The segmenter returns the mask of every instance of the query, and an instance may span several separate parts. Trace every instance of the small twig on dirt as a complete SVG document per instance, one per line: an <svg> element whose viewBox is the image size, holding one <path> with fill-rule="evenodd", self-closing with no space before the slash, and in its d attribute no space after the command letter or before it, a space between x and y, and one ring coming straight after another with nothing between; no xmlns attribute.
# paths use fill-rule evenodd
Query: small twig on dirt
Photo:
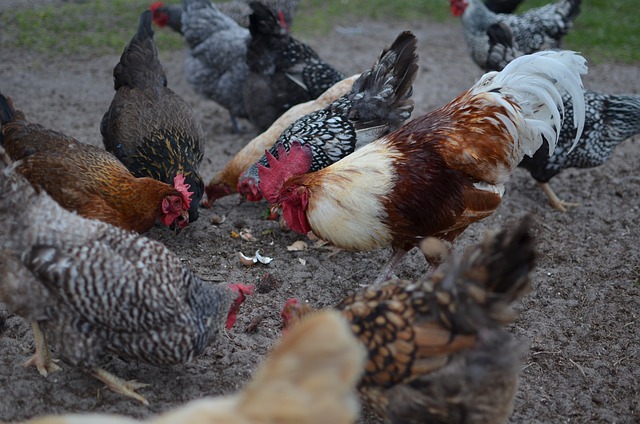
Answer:
<svg viewBox="0 0 640 424"><path fill-rule="evenodd" d="M580 365L575 362L570 358L567 357L566 359L579 369L579 370L582 374L585 379L589 379L584 371L584 370Z"/></svg>
<svg viewBox="0 0 640 424"><path fill-rule="evenodd" d="M562 352L560 351L540 351L532 353L532 356L535 356L541 354L552 354L554 355L559 354Z"/></svg>
<svg viewBox="0 0 640 424"><path fill-rule="evenodd" d="M629 356L625 356L621 358L613 363L614 366L616 366L622 362L627 359L629 359Z"/></svg>

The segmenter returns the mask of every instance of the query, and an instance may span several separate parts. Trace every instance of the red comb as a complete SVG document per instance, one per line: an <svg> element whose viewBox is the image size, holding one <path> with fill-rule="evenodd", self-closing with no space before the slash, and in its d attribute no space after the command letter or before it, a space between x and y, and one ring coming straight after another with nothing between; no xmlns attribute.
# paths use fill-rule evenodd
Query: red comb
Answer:
<svg viewBox="0 0 640 424"><path fill-rule="evenodd" d="M240 309L240 307L245 300L247 295L252 295L254 292L254 286L247 285L241 284L229 284L229 288L235 293L237 293L237 296L233 302L228 312L226 326L227 330L231 329L235 322L237 318L237 314Z"/></svg>
<svg viewBox="0 0 640 424"><path fill-rule="evenodd" d="M290 177L308 172L312 163L312 150L310 146L306 144L302 144L298 141L294 141L291 145L288 155L283 145L279 144L277 149L278 157L277 159L268 151L264 151L270 168L258 164L258 172L260 179L259 186L260 190L266 199L272 204L277 203L280 191L283 185Z"/></svg>
<svg viewBox="0 0 640 424"><path fill-rule="evenodd" d="M185 208L185 209L189 209L191 201L191 197L194 193L189 191L190 185L185 183L185 177L181 174L177 174L174 178L174 188L181 194Z"/></svg>
<svg viewBox="0 0 640 424"><path fill-rule="evenodd" d="M163 2L158 1L151 4L149 8L152 12L154 12L165 4L161 3Z"/></svg>

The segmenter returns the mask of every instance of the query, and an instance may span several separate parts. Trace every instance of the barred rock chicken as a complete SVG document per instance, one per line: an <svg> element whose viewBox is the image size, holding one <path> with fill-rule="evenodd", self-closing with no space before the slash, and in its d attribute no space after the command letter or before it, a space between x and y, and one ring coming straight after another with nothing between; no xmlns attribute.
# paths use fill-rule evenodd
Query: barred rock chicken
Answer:
<svg viewBox="0 0 640 424"><path fill-rule="evenodd" d="M210 0L183 0L182 7L162 8L161 4L156 3L152 6L154 22L161 27L167 25L183 34L188 47L185 60L187 79L196 93L219 104L229 111L233 130L237 132L242 130L236 118L247 118L243 97L243 88L249 69L246 62L247 46L250 36L249 30L241 26L222 12L216 4L212 4Z"/></svg>
<svg viewBox="0 0 640 424"><path fill-rule="evenodd" d="M575 129L565 123L562 127L553 155L548 156L548 147L547 143L531 157L525 157L519 166L528 170L533 178L541 185L553 207L562 211L566 212L568 206L576 206L577 204L563 201L556 196L548 183L555 175L568 168L589 168L601 165L609 158L616 146L625 140L640 133L640 95L620 95L599 93L585 90L586 115L584 131L575 148L571 151L571 147L575 134ZM564 97L565 113L569 118L574 113L569 99Z"/></svg>
<svg viewBox="0 0 640 424"><path fill-rule="evenodd" d="M183 176L187 188L193 193L189 209L189 222L197 220L199 204L204 192L204 184L197 171L203 159L204 137L202 130L191 109L185 101L167 87L167 78L158 58L151 27L151 11L141 13L138 30L124 50L119 63L114 67L114 86L116 93L109 108L103 117L100 128L106 150L112 153L137 177L149 177L171 184L179 174Z"/></svg>
<svg viewBox="0 0 640 424"><path fill-rule="evenodd" d="M167 226L172 225L183 229L188 223L188 212L192 194L184 184L184 177L177 174L172 185L147 177L135 178L116 157L100 148L80 142L68 136L27 121L23 113L14 109L11 99L0 94L0 143L12 159L20 162L18 169L31 183L45 190L62 206L87 218L97 219L130 231L145 232L159 222Z"/></svg>
<svg viewBox="0 0 640 424"><path fill-rule="evenodd" d="M259 130L264 131L281 115L294 105L315 99L340 80L344 79L344 75L322 60L312 48L291 36L271 11L259 2L253 1L250 4L253 12L250 16L250 27L251 38L247 48L246 60L249 67L249 72L244 87L244 103L249 119Z"/></svg>
<svg viewBox="0 0 640 424"><path fill-rule="evenodd" d="M520 15L498 14L492 12L479 0L450 0L452 15L458 16L462 15L462 20L465 38L473 60L478 66L487 71L503 69L505 65L515 58L525 54L530 54L538 51L559 48L561 40L568 32L578 14L581 0L559 0L555 3L538 8L532 9Z"/></svg>
<svg viewBox="0 0 640 424"><path fill-rule="evenodd" d="M300 118L282 133L277 142L270 149L270 156L279 157L282 151L288 151L293 141L308 145L312 151L312 164L308 172L316 171L332 164L361 147L398 128L411 114L414 105L410 97L412 93L412 85L418 71L416 47L416 37L410 32L402 32L389 48L383 50L377 62L368 70L362 73L348 94L341 97L325 108ZM260 179L257 166L267 166L267 156L265 154L241 176L238 182L238 191L251 201L258 201L263 198L258 186Z"/></svg>
<svg viewBox="0 0 640 424"><path fill-rule="evenodd" d="M282 207L284 219L291 229L303 234L313 231L316 236L346 250L365 251L391 246L394 253L377 280L387 279L408 250L428 236L434 236L451 242L471 224L492 214L500 204L504 191L504 184L525 155L534 155L545 137L555 147L561 125L562 92L568 92L573 99L578 140L584 126L584 99L580 75L587 71L584 58L570 51L548 52L518 57L500 72L487 73L471 88L443 107L415 119L398 130L363 147L327 168L307 174L312 162L310 148L295 142L288 156L275 159L270 154L270 168L260 167L260 188L266 199L273 205Z"/></svg>
<svg viewBox="0 0 640 424"><path fill-rule="evenodd" d="M224 168L215 174L205 188L207 199L203 206L210 207L212 202L218 199L235 193L240 175L259 159L265 150L273 146L284 130L301 117L325 107L350 91L360 74L356 74L335 84L319 97L317 99L296 105L282 115L264 132L254 138L246 145L226 164Z"/></svg>
<svg viewBox="0 0 640 424"><path fill-rule="evenodd" d="M505 423L511 414L520 372L520 344L502 327L516 318L509 306L529 291L528 275L534 265L534 246L527 219L514 230L500 232L468 250L461 259L450 258L444 267L422 281L391 280L378 287L368 288L343 300L337 307L351 324L351 329L368 351L368 360L359 387L363 400L388 423ZM282 315L288 327L311 311L293 299L285 305Z"/></svg>
<svg viewBox="0 0 640 424"><path fill-rule="evenodd" d="M143 422L149 424L234 424L349 424L355 422L359 409L355 387L364 366L364 350L353 336L345 320L336 311L323 311L301 323L281 340L245 388L236 394L220 397L199 399L159 416L140 421L123 416L96 414L50 416L29 420L28 424L82 424L86 423L121 424L139 424Z"/></svg>
<svg viewBox="0 0 640 424"><path fill-rule="evenodd" d="M183 265L181 259L160 243L96 220L86 219L61 207L45 192L36 190L15 169L4 150L0 147L0 217L6 230L0 255L0 300L7 305L9 310L33 322L37 350L35 355L27 364L36 366L43 375L56 370L47 346L46 338L50 338L60 357L66 362L91 374L116 391L146 403L146 399L134 391L142 385L123 381L99 367L100 359L108 353L157 365L162 365L186 362L202 352L226 324L232 326L241 300L249 290L244 285L214 285L204 282Z"/></svg>

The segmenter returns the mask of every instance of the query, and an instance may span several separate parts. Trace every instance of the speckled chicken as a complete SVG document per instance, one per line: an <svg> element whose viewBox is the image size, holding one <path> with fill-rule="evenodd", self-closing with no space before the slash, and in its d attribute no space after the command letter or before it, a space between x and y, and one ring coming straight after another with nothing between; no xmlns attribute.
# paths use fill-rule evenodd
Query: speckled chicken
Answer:
<svg viewBox="0 0 640 424"><path fill-rule="evenodd" d="M611 156L615 147L622 142L640 133L640 95L627 95L607 94L586 90L585 95L586 114L584 131L575 148L571 150L575 136L575 129L564 121L553 155L549 156L547 143L532 157L525 157L519 166L528 170L533 178L541 185L553 207L564 212L568 206L574 206L578 204L566 202L558 198L548 184L551 179L563 170L570 168L589 168L601 165ZM569 100L566 96L564 100L566 119L571 120L573 115L573 108Z"/></svg>
<svg viewBox="0 0 640 424"><path fill-rule="evenodd" d="M158 242L99 221L84 218L59 206L46 192L37 190L17 171L4 150L0 148L0 216L5 228L0 255L0 300L13 312L32 322L36 341L36 354L27 364L36 366L43 375L56 370L47 346L48 338L64 362L92 374L116 391L146 403L146 399L136 392L143 385L124 381L100 368L101 359L108 353L157 365L165 365L186 362L202 352L226 324L232 326L239 306L249 288L242 285L213 285L203 281L185 267L181 259Z"/></svg>
<svg viewBox="0 0 640 424"><path fill-rule="evenodd" d="M368 350L368 360L359 387L363 400L388 423L505 423L511 414L519 379L521 350L518 342L502 327L516 318L509 306L529 291L528 275L534 264L534 245L528 219L515 228L486 237L484 241L468 250L462 258L453 257L424 281L391 280L348 297L337 306L351 324L351 330ZM308 313L310 308L290 299L281 313L287 324ZM446 248L436 239L427 239L425 250L430 254L446 252Z"/></svg>
<svg viewBox="0 0 640 424"><path fill-rule="evenodd" d="M533 9L519 15L493 13L479 0L450 0L452 15L457 16L461 15L465 38L472 58L477 65L486 71L501 70L514 58L539 51L559 48L562 37L566 35L573 25L573 21L579 13L581 0L558 0L556 3Z"/></svg>
<svg viewBox="0 0 640 424"><path fill-rule="evenodd" d="M151 11L141 13L138 30L124 50L119 62L114 69L114 87L117 93L102 120L100 128L106 150L112 153L137 177L149 177L171 184L177 175L183 175L187 186L192 193L189 215L190 222L197 220L199 204L204 192L204 184L198 172L203 157L204 137L202 130L190 106L167 86L167 79L157 55L151 27Z"/></svg>
<svg viewBox="0 0 640 424"><path fill-rule="evenodd" d="M14 161L20 160L19 171L33 184L45 190L62 206L87 218L98 219L124 229L141 233L151 229L157 222L183 229L188 223L188 212L192 194L184 184L184 176L177 175L172 185L147 177L137 178L113 155L101 148L83 143L63 134L27 121L23 113L15 109L11 100L0 93L0 143Z"/></svg>
<svg viewBox="0 0 640 424"><path fill-rule="evenodd" d="M286 129L269 151L277 159L283 151L289 151L292 142L296 141L311 147L312 155L312 164L309 172L317 171L330 165L350 154L357 149L400 127L411 115L414 104L410 97L412 93L412 86L418 71L415 35L407 31L400 34L389 48L383 50L377 62L368 70L362 73L353 85L349 93L341 97L325 108L300 118ZM238 191L249 200L258 201L262 199L258 184L260 180L258 172L258 165L268 166L267 155L263 156L238 179Z"/></svg>
<svg viewBox="0 0 640 424"><path fill-rule="evenodd" d="M246 61L249 67L249 72L244 87L244 98L245 108L250 120L259 130L264 131L281 115L292 106L317 98L334 84L343 79L344 75L322 60L312 48L291 36L271 11L261 3L253 1L250 5L253 12L250 16L250 27L251 39L247 47Z"/></svg>

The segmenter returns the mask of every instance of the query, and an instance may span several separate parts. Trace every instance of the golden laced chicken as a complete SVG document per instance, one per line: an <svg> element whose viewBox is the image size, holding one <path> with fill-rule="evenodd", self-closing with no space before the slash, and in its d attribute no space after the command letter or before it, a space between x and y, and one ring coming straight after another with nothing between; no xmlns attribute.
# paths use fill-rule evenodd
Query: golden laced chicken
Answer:
<svg viewBox="0 0 640 424"><path fill-rule="evenodd" d="M145 385L124 381L99 367L102 359L107 353L160 366L186 362L202 352L219 334L225 324L229 328L233 325L239 307L251 288L243 285L213 285L202 280L185 267L181 259L161 243L97 220L87 219L64 209L43 191L36 190L16 169L20 164L12 164L4 149L0 148L0 217L5 227L0 256L0 298L10 312L17 314L32 322L37 352L25 365L35 365L43 376L60 368L52 360L47 343L51 342L60 358L65 362L95 376L113 390L147 404L147 400L135 391Z"/></svg>
<svg viewBox="0 0 640 424"><path fill-rule="evenodd" d="M114 86L116 93L109 108L103 117L100 128L106 150L112 153L137 177L150 177L171 185L179 177L192 194L189 209L189 222L197 220L199 204L204 192L204 184L198 172L203 157L204 137L202 130L190 106L167 86L167 79L157 55L151 27L151 11L141 13L138 30L124 50L119 62L114 69Z"/></svg>
<svg viewBox="0 0 640 424"><path fill-rule="evenodd" d="M141 421L122 416L99 414L48 416L31 420L27 424L71 424L92 423L115 424L223 424L327 424L353 424L358 416L359 407L355 386L361 374L365 358L364 350L350 332L346 321L335 312L328 311L318 313L301 323L281 340L255 374L252 380L239 393L215 398L203 398L157 416Z"/></svg>
<svg viewBox="0 0 640 424"><path fill-rule="evenodd" d="M351 330L367 350L368 358L364 374L358 386L362 399L388 423L399 424L438 423L475 423L496 424L506 422L512 412L521 368L519 343L502 327L516 319L510 305L529 291L529 274L534 265L534 245L529 224L527 219L516 228L485 237L484 241L468 250L461 258L453 257L424 281L392 280L349 296L336 307L351 324ZM310 307L291 298L281 312L287 329L311 312ZM426 244L430 255L447 251L437 239L427 239Z"/></svg>
<svg viewBox="0 0 640 424"><path fill-rule="evenodd" d="M289 150L294 140L310 147L312 152L312 165L306 172L315 171L326 167L350 154L357 149L400 127L411 115L414 105L410 98L413 91L413 83L418 71L418 56L416 52L416 37L410 32L406 31L399 34L390 47L384 49L372 67L361 74L349 93L341 97L323 109L307 115L299 119L285 130L269 151L271 156L278 157L284 152ZM259 189L260 176L257 167L267 165L267 155L263 156L241 175L238 181L238 192L251 201L258 201L262 199L262 194Z"/></svg>
<svg viewBox="0 0 640 424"><path fill-rule="evenodd" d="M17 170L34 185L43 189L62 206L87 218L97 219L130 231L145 232L161 221L162 225L183 228L188 224L188 212L192 194L185 185L183 176L176 176L172 185L147 177L137 178L115 157L101 148L83 143L63 134L27 121L23 113L15 109L11 100L0 93L0 144L14 161L20 161Z"/></svg>
<svg viewBox="0 0 640 424"><path fill-rule="evenodd" d="M291 229L303 234L313 231L316 236L340 248L355 251L366 251L391 246L394 253L381 272L377 282L387 279L406 253L428 235L452 242L471 224L492 214L501 203L505 184L524 156L534 154L546 138L554 149L562 122L562 93L568 92L574 103L574 121L577 128L576 142L582 132L584 123L584 98L580 75L587 71L584 58L573 51L538 53L517 58L502 71L487 73L471 88L446 105L413 120L399 129L359 149L334 164L315 172L307 173L312 164L311 148L294 142L289 153L276 159L268 153L269 167L259 166L261 191L270 204L282 208L284 219Z"/></svg>
<svg viewBox="0 0 640 424"><path fill-rule="evenodd" d="M315 99L336 83L346 77L320 58L310 46L292 37L272 12L260 2L252 1L250 5L253 12L250 16L249 30L251 35L247 48L246 61L250 69L243 88L245 109L252 124L262 131L266 130L276 119L294 105Z"/></svg>
<svg viewBox="0 0 640 424"><path fill-rule="evenodd" d="M581 0L558 0L556 3L533 9L519 15L493 13L479 0L450 0L451 11L454 16L462 16L462 21L465 39L473 60L479 67L486 71L500 70L516 57L540 51L559 48L562 39L572 27L573 21L579 13Z"/></svg>
<svg viewBox="0 0 640 424"><path fill-rule="evenodd" d="M325 107L350 91L360 74L356 74L337 83L316 99L303 103L294 106L282 115L264 132L254 138L246 145L226 164L224 168L216 172L204 189L208 200L203 205L209 207L217 199L236 193L239 177L264 154L264 151L274 145L284 130L301 117Z"/></svg>

